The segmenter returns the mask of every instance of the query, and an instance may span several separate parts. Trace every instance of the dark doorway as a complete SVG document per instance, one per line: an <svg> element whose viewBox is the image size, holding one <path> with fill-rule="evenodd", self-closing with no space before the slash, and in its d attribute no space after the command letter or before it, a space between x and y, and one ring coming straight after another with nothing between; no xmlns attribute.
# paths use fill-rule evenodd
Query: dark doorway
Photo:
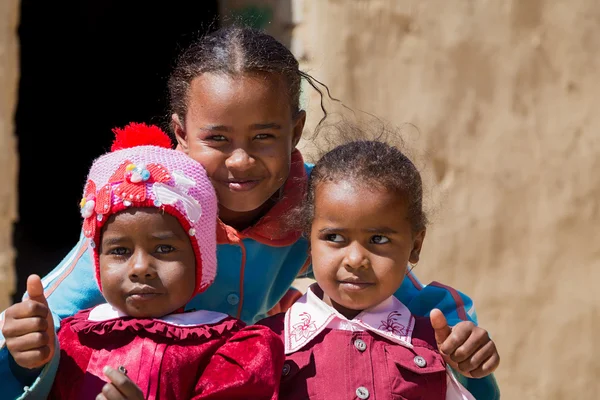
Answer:
<svg viewBox="0 0 600 400"><path fill-rule="evenodd" d="M55 1L21 0L21 23L19 28L21 73L16 118L19 158L19 221L15 224L14 243L16 250L17 290L12 299L19 301L24 292L27 275L34 273L44 276L63 258L78 240L81 222L78 207L87 171L93 159L109 149L113 136L111 129L132 121L154 123L164 125L167 121L166 81L176 55L181 48L198 35L218 28L218 1L171 0L167 1L117 0Z"/></svg>

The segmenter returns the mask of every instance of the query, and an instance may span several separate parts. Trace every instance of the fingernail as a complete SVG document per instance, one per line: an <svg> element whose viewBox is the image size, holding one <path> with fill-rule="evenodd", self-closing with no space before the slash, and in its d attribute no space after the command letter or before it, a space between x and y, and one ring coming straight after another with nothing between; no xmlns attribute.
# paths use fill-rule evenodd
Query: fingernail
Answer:
<svg viewBox="0 0 600 400"><path fill-rule="evenodd" d="M105 374L109 372L111 369L109 366L105 366L103 369L103 373L105 373Z"/></svg>

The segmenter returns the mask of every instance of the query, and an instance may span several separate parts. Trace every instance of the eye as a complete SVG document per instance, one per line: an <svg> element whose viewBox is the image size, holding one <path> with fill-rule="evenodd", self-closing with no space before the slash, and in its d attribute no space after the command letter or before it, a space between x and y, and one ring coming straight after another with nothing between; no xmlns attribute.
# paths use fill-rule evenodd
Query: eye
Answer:
<svg viewBox="0 0 600 400"><path fill-rule="evenodd" d="M227 140L227 139L225 136L221 135L211 135L206 138L206 140L210 141L219 142L223 142Z"/></svg>
<svg viewBox="0 0 600 400"><path fill-rule="evenodd" d="M157 253L165 254L168 253L175 251L175 249L173 246L167 245L159 245L156 250Z"/></svg>
<svg viewBox="0 0 600 400"><path fill-rule="evenodd" d="M385 236L381 235L375 235L371 238L371 242L377 244L384 244L390 242L390 239Z"/></svg>
<svg viewBox="0 0 600 400"><path fill-rule="evenodd" d="M127 248L123 247L118 247L116 248L110 249L108 253L109 255L120 256L124 256L129 253L129 250Z"/></svg>
<svg viewBox="0 0 600 400"><path fill-rule="evenodd" d="M328 241L338 243L340 243L344 241L344 237L338 234L328 234L326 235L325 236L325 240Z"/></svg>
<svg viewBox="0 0 600 400"><path fill-rule="evenodd" d="M264 140L274 138L274 135L270 134L262 133L260 134L258 134L253 138L259 140Z"/></svg>

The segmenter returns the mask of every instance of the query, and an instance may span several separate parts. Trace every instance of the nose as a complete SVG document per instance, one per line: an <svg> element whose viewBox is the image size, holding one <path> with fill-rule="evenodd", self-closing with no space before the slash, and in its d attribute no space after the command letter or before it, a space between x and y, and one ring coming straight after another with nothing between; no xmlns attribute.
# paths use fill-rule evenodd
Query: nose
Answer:
<svg viewBox="0 0 600 400"><path fill-rule="evenodd" d="M153 279L157 277L157 272L155 267L153 261L152 257L148 254L142 251L136 251L130 259L131 267L130 266L129 276L132 281L142 281L149 280Z"/></svg>
<svg viewBox="0 0 600 400"><path fill-rule="evenodd" d="M241 171L245 171L253 167L255 163L255 159L243 148L236 148L228 157L225 163L227 168L233 170Z"/></svg>
<svg viewBox="0 0 600 400"><path fill-rule="evenodd" d="M370 260L367 253L366 249L357 242L353 242L347 247L347 251L345 255L344 262L345 266L349 268L355 269L362 268L366 268L370 266Z"/></svg>

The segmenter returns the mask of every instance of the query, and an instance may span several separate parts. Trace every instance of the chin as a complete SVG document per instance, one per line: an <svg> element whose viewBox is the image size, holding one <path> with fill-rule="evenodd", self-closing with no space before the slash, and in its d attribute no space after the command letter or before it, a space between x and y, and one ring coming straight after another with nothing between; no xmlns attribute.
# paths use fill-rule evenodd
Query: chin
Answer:
<svg viewBox="0 0 600 400"><path fill-rule="evenodd" d="M357 311L361 311L372 307L378 304L379 303L373 303L372 301L368 302L359 300L354 300L351 298L343 298L337 303L348 309Z"/></svg>
<svg viewBox="0 0 600 400"><path fill-rule="evenodd" d="M230 201L223 195L219 200L219 206L223 208L232 212L239 213L249 213L261 209L269 200L273 196L261 196L251 195L249 193L245 195L243 194L238 194L235 199L230 199Z"/></svg>
<svg viewBox="0 0 600 400"><path fill-rule="evenodd" d="M131 317L138 318L156 318L161 317L169 313L164 313L156 307L127 307L124 313Z"/></svg>
<svg viewBox="0 0 600 400"><path fill-rule="evenodd" d="M221 207L232 212L239 213L249 213L257 210L261 208L271 199L278 189L274 190L273 193L266 195L264 189L259 192L255 189L247 192L233 193L229 191L221 192L217 191L217 195L219 200L219 207Z"/></svg>
<svg viewBox="0 0 600 400"><path fill-rule="evenodd" d="M253 202L251 203L238 204L234 203L234 204L221 203L220 206L227 210L231 212L240 213L249 213L255 211L261 207L264 203L261 203L257 205Z"/></svg>

